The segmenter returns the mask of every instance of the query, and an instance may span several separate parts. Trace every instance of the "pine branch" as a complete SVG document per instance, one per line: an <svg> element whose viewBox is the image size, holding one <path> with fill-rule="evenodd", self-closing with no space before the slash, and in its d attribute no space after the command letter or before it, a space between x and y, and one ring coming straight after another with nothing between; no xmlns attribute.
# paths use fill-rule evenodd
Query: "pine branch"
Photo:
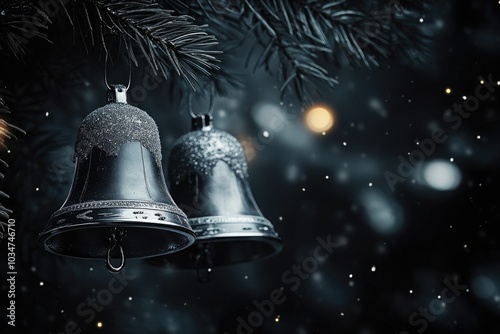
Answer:
<svg viewBox="0 0 500 334"><path fill-rule="evenodd" d="M35 37L43 39L50 42L44 30L48 29L48 24L51 22L49 18L33 1L25 0L19 0L15 1L7 0L0 0L0 50L7 49L15 58L20 59L28 50L27 45L30 40Z"/></svg>
<svg viewBox="0 0 500 334"><path fill-rule="evenodd" d="M206 26L200 26L193 24L193 18L186 15L174 15L172 10L165 9L157 3L147 0L121 1L86 0L78 2L73 2L74 12L83 14L84 18L67 15L75 25L84 39L90 37L92 45L100 40L106 55L110 57L110 38L118 39L126 50L131 61L138 67L138 63L135 52L139 51L156 74L160 74L167 78L172 71L187 81L192 88L196 89L199 80L198 75L210 76L214 70L218 70L216 55L221 52L210 49L218 43L216 38L206 32Z"/></svg>
<svg viewBox="0 0 500 334"><path fill-rule="evenodd" d="M339 66L346 65L371 68L380 66L381 61L397 53L410 60L425 59L426 37L414 16L421 12L428 1L411 0L389 1L302 0L192 0L187 3L179 0L169 0L180 10L189 10L197 15L206 17L212 22L219 23L225 30L241 32L243 26L242 40L247 39L248 34L253 34L262 47L251 51L261 53L254 65L254 69L263 68L269 72L278 56L278 75L283 82L282 93L294 94L305 101L310 98L308 91L322 83L332 87L336 82L319 63L320 56L328 62ZM219 36L220 32L214 31L215 35Z"/></svg>
<svg viewBox="0 0 500 334"><path fill-rule="evenodd" d="M290 29L292 22L279 15L292 16L283 12L284 6L274 8L262 1L257 1L258 6L254 6L249 0L245 0L247 24L254 24L249 28L257 38L258 42L265 48L254 64L254 70L264 67L266 71L270 71L276 53L278 57L278 77L283 83L281 87L281 99L287 94L291 96L296 96L306 104L310 104L312 100L310 89L318 91L317 84L322 83L332 87L338 82L328 75L328 71L318 63L317 59L319 53L330 50L321 45L298 39L293 29ZM271 3L276 5L278 1Z"/></svg>
<svg viewBox="0 0 500 334"><path fill-rule="evenodd" d="M230 15L242 10L239 1L225 1L221 4L217 4L217 7L211 6L210 1L194 0L190 1L174 0L165 0L161 2L163 6L177 12L188 14L193 17L195 21L205 26L208 33L216 36L223 54L219 58L221 68L210 76L204 76L200 81L201 90L210 92L213 96L226 97L234 96L238 91L244 87L244 71L237 69L236 56L233 55L241 45L244 40L245 34L241 28L236 29L232 23L233 19L227 20L225 16ZM182 91L178 92L182 95Z"/></svg>
<svg viewBox="0 0 500 334"><path fill-rule="evenodd" d="M300 13L296 22L289 24L295 24L300 28L296 30L296 38L308 40L312 43L327 48L322 50L330 59L340 66L344 61L355 67L364 66L368 68L379 65L377 59L381 57L386 58L390 53L390 34L389 27L386 22L390 16L390 12L385 10L377 11L369 10L369 8L358 8L344 1L326 2L313 0L315 1L302 1ZM288 25L288 29L292 30L292 26Z"/></svg>

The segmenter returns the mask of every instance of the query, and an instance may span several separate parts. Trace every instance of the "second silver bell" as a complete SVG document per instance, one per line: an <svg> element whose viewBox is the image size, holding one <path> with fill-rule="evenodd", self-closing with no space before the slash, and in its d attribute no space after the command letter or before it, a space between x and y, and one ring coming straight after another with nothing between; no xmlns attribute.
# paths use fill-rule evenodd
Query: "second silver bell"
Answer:
<svg viewBox="0 0 500 334"><path fill-rule="evenodd" d="M243 148L237 139L229 133L213 128L210 115L202 115L192 119L192 130L178 139L171 150L168 173L169 186L171 194L180 209L184 211L196 236L195 244L188 249L162 257L149 258L148 262L161 265L195 269L217 267L262 259L278 253L282 248L281 240L270 221L263 216L253 197L248 181L248 168Z"/></svg>

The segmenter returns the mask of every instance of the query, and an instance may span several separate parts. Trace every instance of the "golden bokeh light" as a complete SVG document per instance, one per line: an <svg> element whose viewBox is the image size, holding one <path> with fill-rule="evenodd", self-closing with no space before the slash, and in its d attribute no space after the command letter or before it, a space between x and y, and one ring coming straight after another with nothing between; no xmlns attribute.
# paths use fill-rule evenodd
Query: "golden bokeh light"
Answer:
<svg viewBox="0 0 500 334"><path fill-rule="evenodd" d="M98 323L97 321L97 326L98 328L102 328L103 324L103 323L99 321Z"/></svg>
<svg viewBox="0 0 500 334"><path fill-rule="evenodd" d="M445 90L446 94L451 94L451 88L446 88Z"/></svg>
<svg viewBox="0 0 500 334"><path fill-rule="evenodd" d="M240 140L240 142L243 148L247 162L249 163L254 160L257 154L256 150L251 140L247 139L242 139L244 140Z"/></svg>
<svg viewBox="0 0 500 334"><path fill-rule="evenodd" d="M333 127L335 120L334 113L325 106L313 106L306 112L305 119L306 124L311 131L318 133L322 133L327 131Z"/></svg>

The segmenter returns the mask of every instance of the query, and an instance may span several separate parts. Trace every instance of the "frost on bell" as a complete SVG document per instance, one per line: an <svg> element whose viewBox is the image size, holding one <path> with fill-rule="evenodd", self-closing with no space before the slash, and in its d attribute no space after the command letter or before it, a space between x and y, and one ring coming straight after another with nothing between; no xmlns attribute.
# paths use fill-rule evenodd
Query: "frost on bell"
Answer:
<svg viewBox="0 0 500 334"><path fill-rule="evenodd" d="M178 139L171 151L170 164L171 168L169 168L170 178L178 181L184 179L188 171L194 171L200 174L208 175L219 161L225 162L229 167L239 178L243 179L248 177L248 168L243 148L237 139L228 133L217 129L212 128L206 131L198 130L189 132Z"/></svg>
<svg viewBox="0 0 500 334"><path fill-rule="evenodd" d="M160 167L162 158L161 151L161 144L159 136L158 128L154 120L144 111L131 105L124 103L110 103L97 109L89 114L83 121L78 131L75 149L75 158L82 160L86 159L90 154L93 148L96 147L103 151L109 156L118 156L122 145L129 142L138 141L154 156L155 162Z"/></svg>

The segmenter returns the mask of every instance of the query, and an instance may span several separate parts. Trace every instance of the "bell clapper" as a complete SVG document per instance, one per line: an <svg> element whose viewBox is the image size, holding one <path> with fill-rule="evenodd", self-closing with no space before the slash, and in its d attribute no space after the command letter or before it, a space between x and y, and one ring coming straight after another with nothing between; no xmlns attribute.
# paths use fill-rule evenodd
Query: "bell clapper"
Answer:
<svg viewBox="0 0 500 334"><path fill-rule="evenodd" d="M122 240L126 237L126 231L120 228L115 227L110 230L110 237L109 239L110 245L108 248L107 253L106 266L109 271L114 273L118 272L122 270L125 264L125 258L123 248L121 244ZM120 263L118 267L114 267L111 263L111 251L116 247L118 247L120 252Z"/></svg>
<svg viewBox="0 0 500 334"><path fill-rule="evenodd" d="M195 264L195 271L197 279L202 283L206 283L210 281L212 277L213 273L213 266L214 268L213 262L212 255L210 251L210 245L206 244L201 244L203 245L199 245L199 251L196 257Z"/></svg>

